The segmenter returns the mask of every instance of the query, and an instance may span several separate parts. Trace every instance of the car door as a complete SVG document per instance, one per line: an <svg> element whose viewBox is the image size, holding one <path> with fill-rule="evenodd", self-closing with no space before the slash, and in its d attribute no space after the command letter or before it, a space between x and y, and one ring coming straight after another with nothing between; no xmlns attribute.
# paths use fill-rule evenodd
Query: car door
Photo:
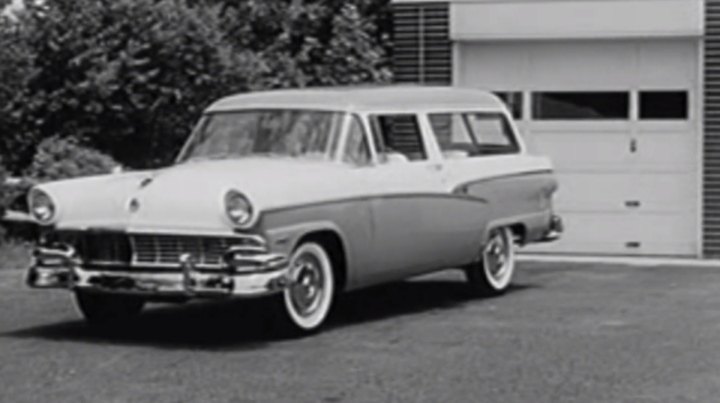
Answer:
<svg viewBox="0 0 720 403"><path fill-rule="evenodd" d="M453 208L452 200L443 182L443 161L439 160L432 144L428 144L426 136L422 130L418 115L409 113L370 115L369 119L377 162L366 178L375 191L371 201L371 209L373 216L373 267L368 269L368 280L372 282L385 281L444 267L449 261L443 253L447 234L456 230L445 218L448 210Z"/></svg>

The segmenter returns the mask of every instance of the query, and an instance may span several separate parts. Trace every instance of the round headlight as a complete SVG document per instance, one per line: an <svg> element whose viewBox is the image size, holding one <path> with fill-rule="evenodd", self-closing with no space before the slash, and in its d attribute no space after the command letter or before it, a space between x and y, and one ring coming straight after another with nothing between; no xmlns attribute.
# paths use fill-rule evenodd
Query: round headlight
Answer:
<svg viewBox="0 0 720 403"><path fill-rule="evenodd" d="M225 210L228 217L235 225L244 225L250 222L253 212L252 206L248 199L241 193L231 189L225 196Z"/></svg>
<svg viewBox="0 0 720 403"><path fill-rule="evenodd" d="M56 207L51 197L43 191L38 189L34 189L30 192L29 201L29 206L32 216L41 223L48 223L52 221L56 213Z"/></svg>

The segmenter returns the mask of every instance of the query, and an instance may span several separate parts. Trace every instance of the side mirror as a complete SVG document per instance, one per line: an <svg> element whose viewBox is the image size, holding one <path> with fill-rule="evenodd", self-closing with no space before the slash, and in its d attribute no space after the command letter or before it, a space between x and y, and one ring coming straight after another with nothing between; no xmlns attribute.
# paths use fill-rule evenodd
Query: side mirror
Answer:
<svg viewBox="0 0 720 403"><path fill-rule="evenodd" d="M124 167L121 165L117 165L111 169L111 174L119 174L125 171Z"/></svg>

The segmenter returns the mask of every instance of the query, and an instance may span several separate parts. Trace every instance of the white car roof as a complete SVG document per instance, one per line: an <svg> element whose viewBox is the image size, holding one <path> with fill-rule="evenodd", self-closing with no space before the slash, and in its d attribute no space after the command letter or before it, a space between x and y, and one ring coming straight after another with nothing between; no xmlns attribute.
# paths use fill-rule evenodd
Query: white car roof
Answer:
<svg viewBox="0 0 720 403"><path fill-rule="evenodd" d="M264 91L238 94L220 99L207 108L205 112L225 112L246 109L297 109L364 112L441 110L445 109L486 110L497 111L503 108L502 101L489 92L475 89L441 86L395 85L393 86L361 87L328 87Z"/></svg>

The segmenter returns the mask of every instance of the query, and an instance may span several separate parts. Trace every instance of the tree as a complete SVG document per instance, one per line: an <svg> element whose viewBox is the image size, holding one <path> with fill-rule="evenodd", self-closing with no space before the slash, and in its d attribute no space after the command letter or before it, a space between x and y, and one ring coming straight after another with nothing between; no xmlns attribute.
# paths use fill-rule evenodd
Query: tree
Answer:
<svg viewBox="0 0 720 403"><path fill-rule="evenodd" d="M386 54L386 45L389 35L380 34L373 18L362 13L382 9L383 4L387 6L388 1L368 0L358 0L343 2L324 1L280 0L257 1L247 0L238 2L220 1L224 10L223 27L229 40L234 44L235 49L248 49L255 52L261 68L256 87L263 88L315 86L386 82L390 77Z"/></svg>
<svg viewBox="0 0 720 403"><path fill-rule="evenodd" d="M18 150L30 148L33 142L32 136L28 136L22 131L18 112L13 109L13 102L19 93L23 91L32 72L31 66L34 54L27 44L20 25L14 19L5 15L0 17L0 157L4 157L4 161L8 168L15 168L19 165L20 157Z"/></svg>
<svg viewBox="0 0 720 403"><path fill-rule="evenodd" d="M171 161L203 109L212 101L230 93L268 88L384 82L389 79L386 49L388 36L379 30L377 24L383 17L367 16L387 7L387 0L354 0L343 2L324 0L46 0L39 2L27 0L25 9L17 14L17 19L0 21L0 154L14 173L24 171L35 155L37 144L48 138L75 138L81 144L96 148L126 166L138 168L161 166Z"/></svg>
<svg viewBox="0 0 720 403"><path fill-rule="evenodd" d="M33 72L20 96L14 100L13 113L18 114L23 132L30 133L34 143L49 137L74 137L113 156L124 164L135 167L156 166L169 162L204 107L231 88L235 90L247 89L244 57L233 52L223 40L218 27L218 8L191 8L172 0L130 0L108 1L84 0L54 0L29 10L23 17L23 32L33 53ZM34 150L23 150L25 161L32 156Z"/></svg>

